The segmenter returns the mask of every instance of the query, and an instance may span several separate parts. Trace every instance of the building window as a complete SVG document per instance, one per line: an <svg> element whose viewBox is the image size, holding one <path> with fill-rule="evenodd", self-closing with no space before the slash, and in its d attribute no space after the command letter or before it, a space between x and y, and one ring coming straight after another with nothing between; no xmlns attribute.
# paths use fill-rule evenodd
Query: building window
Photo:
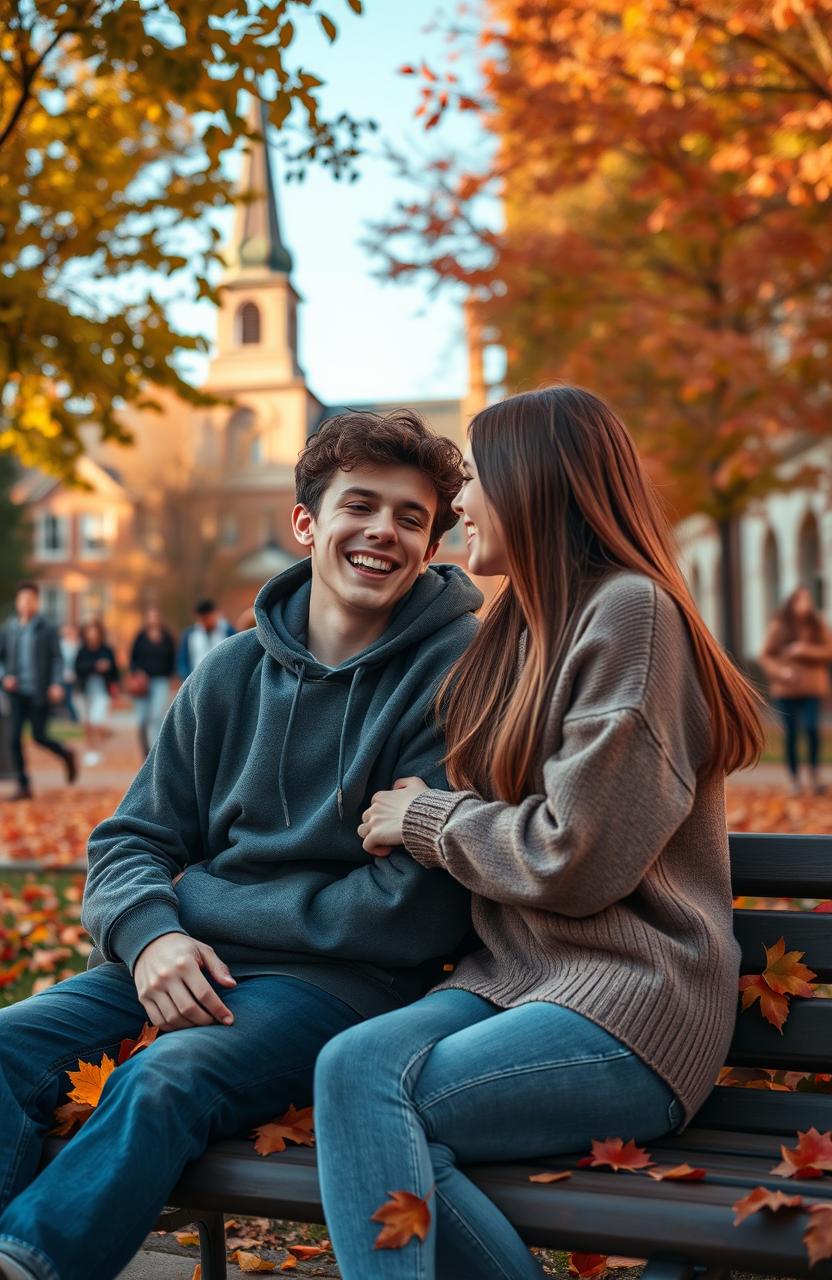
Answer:
<svg viewBox="0 0 832 1280"><path fill-rule="evenodd" d="M239 536L238 522L235 516L231 513L227 513L222 517L220 535L222 546L228 548L236 546Z"/></svg>
<svg viewBox="0 0 832 1280"><path fill-rule="evenodd" d="M82 624L94 619L103 619L106 613L108 605L108 590L105 583L94 583L79 594L79 616Z"/></svg>
<svg viewBox="0 0 832 1280"><path fill-rule="evenodd" d="M80 515L79 524L79 556L83 559L102 559L110 555L115 532L115 520L112 512L93 512Z"/></svg>
<svg viewBox="0 0 832 1280"><path fill-rule="evenodd" d="M48 621L54 625L59 626L67 621L67 594L63 587L57 584L48 583L41 586L41 610Z"/></svg>
<svg viewBox="0 0 832 1280"><path fill-rule="evenodd" d="M259 308L253 302L245 302L238 308L235 319L236 339L238 345L252 345L259 344L261 340L261 321Z"/></svg>
<svg viewBox="0 0 832 1280"><path fill-rule="evenodd" d="M227 464L234 469L244 468L258 462L261 456L259 439L254 412L248 408L240 408L232 413L227 425Z"/></svg>
<svg viewBox="0 0 832 1280"><path fill-rule="evenodd" d="M39 560L59 561L67 559L69 555L69 521L67 517L45 511L38 514L36 525L35 554Z"/></svg>
<svg viewBox="0 0 832 1280"><path fill-rule="evenodd" d="M811 593L814 602L819 611L824 609L823 574L818 523L813 512L807 512L800 530L798 541L798 556L800 584L807 587Z"/></svg>

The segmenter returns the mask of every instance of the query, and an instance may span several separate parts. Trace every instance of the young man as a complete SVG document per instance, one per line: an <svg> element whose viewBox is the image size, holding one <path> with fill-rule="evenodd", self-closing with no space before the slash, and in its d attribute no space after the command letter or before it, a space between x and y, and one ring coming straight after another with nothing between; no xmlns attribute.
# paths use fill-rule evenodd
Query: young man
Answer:
<svg viewBox="0 0 832 1280"><path fill-rule="evenodd" d="M187 678L210 651L228 637L235 634L235 630L228 621L221 615L215 602L210 599L201 599L194 607L196 621L183 632L176 659L177 674L183 679Z"/></svg>
<svg viewBox="0 0 832 1280"><path fill-rule="evenodd" d="M24 582L18 586L15 596L15 613L0 629L0 674L3 688L9 696L11 708L11 749L18 780L17 800L31 798L32 792L22 745L22 734L27 721L31 724L33 740L63 760L68 782L73 783L78 775L74 751L48 735L48 721L52 705L63 701L63 662L57 629L40 614L40 592L36 582Z"/></svg>
<svg viewBox="0 0 832 1280"><path fill-rule="evenodd" d="M443 787L442 744L431 709L437 683L472 638L481 595L457 567L430 568L441 534L455 522L450 503L460 483L459 454L453 443L433 436L414 414L349 414L324 424L298 460L294 533L311 556L264 586L255 602L257 629L232 637L206 656L178 694L147 761L115 814L92 832L83 918L106 962L0 1013L0 1275L48 1280L109 1280L139 1247L183 1169L208 1143L310 1102L313 1062L327 1039L363 1018L398 1006L421 994L469 929L468 894L441 871L421 869L401 847L381 861L366 855L356 829L374 792L412 774ZM136 1035L146 1018L166 1033L111 1073L96 1111L55 1161L36 1177L42 1142L75 1064Z"/></svg>

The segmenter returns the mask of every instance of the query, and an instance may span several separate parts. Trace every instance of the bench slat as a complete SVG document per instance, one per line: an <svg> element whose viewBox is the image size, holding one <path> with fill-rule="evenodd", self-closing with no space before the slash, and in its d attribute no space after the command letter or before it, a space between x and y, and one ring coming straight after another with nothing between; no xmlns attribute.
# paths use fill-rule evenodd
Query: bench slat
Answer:
<svg viewBox="0 0 832 1280"><path fill-rule="evenodd" d="M782 1033L765 1021L756 1006L738 1014L727 1062L733 1065L825 1072L829 1071L832 1040L832 1000L820 999L793 999Z"/></svg>
<svg viewBox="0 0 832 1280"><path fill-rule="evenodd" d="M832 1094L787 1093L716 1086L698 1112L694 1123L698 1131L701 1126L710 1130L728 1130L736 1133L770 1135L780 1138L793 1138L798 1130L804 1131L814 1126L821 1131L832 1130Z"/></svg>
<svg viewBox="0 0 832 1280"><path fill-rule="evenodd" d="M765 946L771 947L782 935L787 950L805 951L804 961L817 975L819 981L828 982L832 973L832 915L821 913L769 910L756 910L738 909L733 913L733 930L742 950L741 972L746 973L760 973L765 965Z"/></svg>
<svg viewBox="0 0 832 1280"><path fill-rule="evenodd" d="M734 895L832 898L832 858L829 835L730 833L729 838L732 884Z"/></svg>

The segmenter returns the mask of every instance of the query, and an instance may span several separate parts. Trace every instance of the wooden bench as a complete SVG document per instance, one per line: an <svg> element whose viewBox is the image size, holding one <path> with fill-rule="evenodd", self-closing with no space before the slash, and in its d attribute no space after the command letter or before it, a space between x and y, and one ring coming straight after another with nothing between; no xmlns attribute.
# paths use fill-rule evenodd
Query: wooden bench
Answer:
<svg viewBox="0 0 832 1280"><path fill-rule="evenodd" d="M474 1181L503 1211L530 1245L647 1258L646 1280L722 1280L730 1268L770 1275L832 1280L832 1261L810 1269L803 1238L807 1214L758 1212L734 1228L731 1205L758 1185L832 1203L832 1177L802 1181L771 1176L783 1142L794 1147L797 1129L832 1130L832 1094L782 1093L717 1086L687 1131L647 1144L655 1163L705 1167L708 1176L703 1182L657 1182L645 1176L574 1168L586 1151L522 1164L489 1164L467 1169ZM203 1280L222 1280L226 1273L223 1211L315 1223L324 1222L313 1150L298 1148L263 1159L246 1138L217 1143L186 1169L170 1200L178 1208L159 1221L160 1230L195 1222L199 1226ZM733 890L737 896L832 898L832 836L736 835L730 839ZM739 1015L728 1061L731 1065L832 1072L832 1000L794 1000L782 1034L762 1019L758 1005ZM736 910L735 931L742 948L742 972L762 972L765 948L784 935L788 949L806 951L806 962L824 983L832 980L832 913ZM528 1176L543 1169L574 1169L571 1178L556 1184L530 1184ZM64 1143L51 1138L46 1155L50 1159Z"/></svg>

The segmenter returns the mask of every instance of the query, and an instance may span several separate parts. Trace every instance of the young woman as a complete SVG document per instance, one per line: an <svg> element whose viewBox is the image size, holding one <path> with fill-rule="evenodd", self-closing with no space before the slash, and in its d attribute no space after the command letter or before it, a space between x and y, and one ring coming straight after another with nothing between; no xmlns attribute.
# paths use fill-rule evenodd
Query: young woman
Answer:
<svg viewBox="0 0 832 1280"><path fill-rule="evenodd" d="M779 710L784 727L786 764L789 772L793 794L800 794L798 743L801 724L806 731L812 791L817 794L823 791L819 773L820 753L819 719L822 700L830 693L829 665L832 660L832 636L824 620L816 608L808 587L800 586L789 595L771 622L759 661L769 681L771 695Z"/></svg>
<svg viewBox="0 0 832 1280"><path fill-rule="evenodd" d="M433 992L411 1006L359 1024L331 1042L319 1057L314 1094L325 1212L344 1280L537 1279L544 1273L506 1218L462 1173L457 1164L588 1151L591 1139L615 1135L643 1143L687 1124L712 1088L733 1032L739 952L733 936L723 774L755 760L762 744L757 697L703 626L677 566L671 533L624 426L601 399L566 385L512 397L479 413L471 423L465 482L454 507L464 519L472 573L506 577L478 634L439 692L452 792L428 789L418 777L398 780L393 791L375 794L359 828L367 852L379 858L401 843L422 866L444 869L473 892L473 922L481 942ZM370 1217L396 1189L427 1198L431 1219L428 1234L397 1249L374 1248L380 1225Z"/></svg>
<svg viewBox="0 0 832 1280"><path fill-rule="evenodd" d="M103 744L112 732L108 724L111 694L120 678L113 651L107 642L103 624L98 621L90 621L81 628L81 645L76 655L75 666L78 687L83 697L83 722L85 749L83 764L93 766L100 763Z"/></svg>

